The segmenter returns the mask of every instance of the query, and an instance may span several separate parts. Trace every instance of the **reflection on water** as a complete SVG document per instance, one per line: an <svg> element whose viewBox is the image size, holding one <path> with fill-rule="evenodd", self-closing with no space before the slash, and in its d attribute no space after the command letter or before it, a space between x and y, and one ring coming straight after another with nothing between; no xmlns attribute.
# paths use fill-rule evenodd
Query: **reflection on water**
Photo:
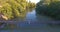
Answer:
<svg viewBox="0 0 60 32"><path fill-rule="evenodd" d="M24 17L13 20L17 22L13 23L9 22L10 23L7 22L4 28L1 29L2 32L12 32L10 31L15 32L20 32L18 31L25 32L59 32L60 31L59 28L60 30L60 25L56 25L58 24L54 25L48 24L48 22L54 21L52 19L45 16L39 15L36 14L35 10L31 11L33 12L26 12L26 14L23 13L22 15L24 15ZM23 19L23 20L22 21L22 19ZM5 31L2 31L3 30Z"/></svg>
<svg viewBox="0 0 60 32"><path fill-rule="evenodd" d="M34 9L32 12L28 12L26 16L26 20L31 20L29 21L33 20L31 21L37 20L36 17L36 13Z"/></svg>

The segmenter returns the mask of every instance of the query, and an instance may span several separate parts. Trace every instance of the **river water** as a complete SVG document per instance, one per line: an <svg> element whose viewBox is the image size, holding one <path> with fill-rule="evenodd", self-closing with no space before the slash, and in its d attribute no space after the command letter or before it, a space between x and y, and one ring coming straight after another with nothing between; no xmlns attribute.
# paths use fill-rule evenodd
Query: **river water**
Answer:
<svg viewBox="0 0 60 32"><path fill-rule="evenodd" d="M9 23L6 24L5 26L3 26L3 28L0 29L0 32L60 32L60 25L57 24L54 24L52 25L52 23L54 23L54 20L53 19L46 16L43 16L43 15L39 15L35 12L35 10L32 11L31 12L27 12L26 15L24 18L19 18L19 20L18 21L15 20L14 21L16 21L15 23L11 23L10 21ZM53 21L53 22L52 21ZM56 22L56 21L55 22ZM51 23L50 22L51 22Z"/></svg>

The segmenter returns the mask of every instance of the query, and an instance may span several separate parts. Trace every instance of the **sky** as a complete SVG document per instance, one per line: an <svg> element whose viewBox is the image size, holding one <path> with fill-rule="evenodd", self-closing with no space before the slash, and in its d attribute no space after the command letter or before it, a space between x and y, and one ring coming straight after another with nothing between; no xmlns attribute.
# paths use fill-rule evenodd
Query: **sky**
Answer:
<svg viewBox="0 0 60 32"><path fill-rule="evenodd" d="M37 3L41 0L30 0L30 1L36 3ZM29 1L29 0L26 0L28 1Z"/></svg>

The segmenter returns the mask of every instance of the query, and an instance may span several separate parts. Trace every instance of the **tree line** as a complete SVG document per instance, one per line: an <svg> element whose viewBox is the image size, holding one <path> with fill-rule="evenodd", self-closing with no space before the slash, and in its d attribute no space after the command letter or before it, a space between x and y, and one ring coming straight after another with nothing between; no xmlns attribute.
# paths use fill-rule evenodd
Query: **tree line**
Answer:
<svg viewBox="0 0 60 32"><path fill-rule="evenodd" d="M8 17L8 19L17 18L15 17L20 17L22 13L26 13L27 9L34 8L35 7L35 3L33 3L29 2L29 3L25 0L0 0L0 13L3 14L3 15ZM33 6L33 4L34 4L34 5Z"/></svg>
<svg viewBox="0 0 60 32"><path fill-rule="evenodd" d="M37 2L36 8L36 12L39 14L47 15L48 16L53 18L54 19L60 19L60 0L41 0L38 4Z"/></svg>

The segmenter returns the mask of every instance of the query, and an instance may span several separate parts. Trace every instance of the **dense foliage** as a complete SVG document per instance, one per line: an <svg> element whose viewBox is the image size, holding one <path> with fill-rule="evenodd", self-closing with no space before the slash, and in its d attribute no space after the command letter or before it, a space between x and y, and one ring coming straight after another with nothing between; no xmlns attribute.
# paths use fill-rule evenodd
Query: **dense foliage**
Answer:
<svg viewBox="0 0 60 32"><path fill-rule="evenodd" d="M37 2L36 11L39 15L40 14L46 15L51 17L55 19L60 19L60 0L47 0L49 1L45 0L41 0L38 4Z"/></svg>
<svg viewBox="0 0 60 32"><path fill-rule="evenodd" d="M8 19L14 18L22 16L21 14L26 14L27 9L30 9L28 7L32 8L36 6L34 6L35 4L33 3L29 3L25 0L0 0L0 13L4 14L3 15L8 17ZM30 5L30 6L29 7L29 5ZM33 4L34 4L34 5L33 5Z"/></svg>

